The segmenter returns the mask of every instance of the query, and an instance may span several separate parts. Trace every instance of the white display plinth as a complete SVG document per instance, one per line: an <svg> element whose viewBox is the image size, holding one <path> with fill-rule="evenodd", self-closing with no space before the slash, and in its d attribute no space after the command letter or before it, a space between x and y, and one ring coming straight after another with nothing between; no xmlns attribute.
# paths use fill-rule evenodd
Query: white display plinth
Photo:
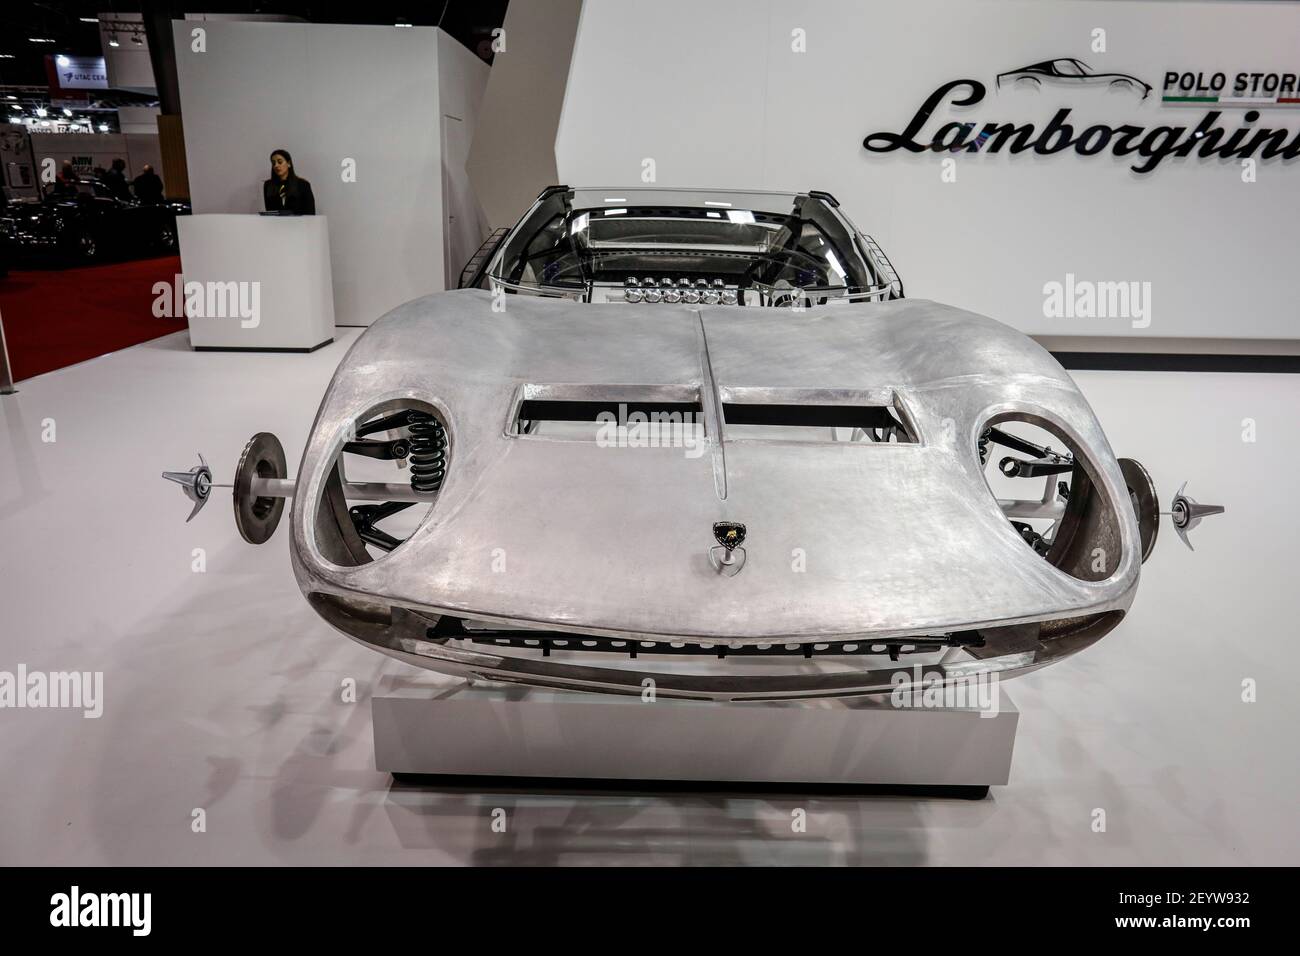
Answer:
<svg viewBox="0 0 1300 956"><path fill-rule="evenodd" d="M983 788L1007 783L1019 712L1003 693L998 714L986 717L971 709L896 709L887 697L776 703L723 703L665 700L645 704L642 699L484 684L444 683L387 678L372 701L376 769L396 774L470 775L570 779L874 785L878 786Z"/></svg>
<svg viewBox="0 0 1300 956"><path fill-rule="evenodd" d="M177 218L184 287L196 282L202 285L205 303L201 309L185 308L193 349L310 351L334 340L334 308L327 219L322 216L293 217L225 214L203 214Z"/></svg>

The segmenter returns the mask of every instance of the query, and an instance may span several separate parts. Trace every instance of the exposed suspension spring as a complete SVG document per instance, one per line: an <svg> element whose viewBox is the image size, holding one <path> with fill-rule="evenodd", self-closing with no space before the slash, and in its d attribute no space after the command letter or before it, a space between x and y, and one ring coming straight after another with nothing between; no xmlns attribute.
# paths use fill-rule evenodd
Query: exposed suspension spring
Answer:
<svg viewBox="0 0 1300 956"><path fill-rule="evenodd" d="M410 410L407 418L410 435L410 484L415 491L423 493L435 492L440 488L446 473L446 458L447 438L444 426L437 418L423 411Z"/></svg>

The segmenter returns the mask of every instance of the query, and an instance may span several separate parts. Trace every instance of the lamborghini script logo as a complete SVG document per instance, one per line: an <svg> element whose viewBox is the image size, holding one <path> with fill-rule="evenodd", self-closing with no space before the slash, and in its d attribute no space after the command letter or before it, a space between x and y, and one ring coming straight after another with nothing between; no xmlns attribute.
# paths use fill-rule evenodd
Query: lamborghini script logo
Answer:
<svg viewBox="0 0 1300 956"><path fill-rule="evenodd" d="M734 575L740 571L745 562L746 552L742 545L746 536L746 528L744 524L730 521L718 521L713 524L713 533L718 545L711 548L709 554L711 563L716 571L729 576Z"/></svg>
<svg viewBox="0 0 1300 956"><path fill-rule="evenodd" d="M1042 157L1073 150L1079 157L1103 154L1132 159L1130 169L1139 174L1150 173L1167 158L1214 160L1231 158L1294 159L1300 155L1300 131L1283 126L1254 126L1264 115L1259 108L1298 103L1296 74L1238 73L1231 96L1226 96L1227 75L1217 72L1206 82L1202 76L1169 71L1165 77L1163 104L1177 103L1207 109L1193 128L1191 117L1179 125L1089 124L1072 120L1072 106L1064 104L1041 128L1033 122L986 121L970 118L971 109L984 102L988 90L984 82L971 78L956 79L936 88L920 106L901 132L881 131L866 135L862 148L873 155L898 151L994 154L1031 152ZM1089 87L1133 92L1139 99L1119 102L1127 114L1130 103L1145 104L1153 85L1129 73L1097 72L1078 59L1057 58L995 75L995 84L1005 95L999 104L1008 109L1016 106L1021 91L1034 91L1049 83L1058 91L1072 90L1081 97Z"/></svg>

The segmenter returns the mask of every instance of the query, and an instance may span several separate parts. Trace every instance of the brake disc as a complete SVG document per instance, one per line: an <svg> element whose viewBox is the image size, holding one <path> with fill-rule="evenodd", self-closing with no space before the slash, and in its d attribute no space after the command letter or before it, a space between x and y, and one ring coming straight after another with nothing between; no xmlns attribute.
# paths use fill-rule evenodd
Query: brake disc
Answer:
<svg viewBox="0 0 1300 956"><path fill-rule="evenodd" d="M1119 458L1118 463L1126 484L1137 518L1140 535L1142 561L1145 562L1154 548L1158 534L1160 517L1158 496L1150 475L1140 463L1133 459Z"/></svg>
<svg viewBox="0 0 1300 956"><path fill-rule="evenodd" d="M260 431L248 441L239 460L233 484L233 500L236 525L242 537L251 544L262 544L272 536L283 514L285 502L283 497L257 496L252 489L253 478L287 478L286 459L282 445L274 434Z"/></svg>

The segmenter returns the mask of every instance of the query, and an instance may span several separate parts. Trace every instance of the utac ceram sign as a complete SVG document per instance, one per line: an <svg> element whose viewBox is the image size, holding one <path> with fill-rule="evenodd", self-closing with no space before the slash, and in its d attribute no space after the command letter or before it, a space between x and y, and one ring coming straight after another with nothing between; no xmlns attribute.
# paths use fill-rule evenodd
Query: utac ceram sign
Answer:
<svg viewBox="0 0 1300 956"><path fill-rule="evenodd" d="M1300 155L1300 130L1255 125L1262 115L1256 106L1287 105L1296 101L1277 91L1295 85L1280 79L1272 92L1259 96L1254 87L1240 82L1232 85L1241 93L1225 96L1216 93L1188 96L1180 87L1186 82L1179 71L1170 71L1165 77L1161 104L1209 107L1194 125L1094 124L1079 128L1070 122L1072 108L1062 107L1040 128L1033 123L955 120L940 122L939 112L949 107L973 107L986 100L987 86L977 79L959 79L943 84L927 97L901 132L874 132L864 137L863 148L871 153L908 152L1023 153L1049 155L1071 150L1084 157L1107 152L1116 157L1133 157L1130 168L1137 173L1151 173L1168 157L1290 159ZM1130 74L1096 72L1077 59L1060 58L997 74L996 88L1040 88L1045 85L1078 87L1099 86L1131 91L1145 102L1153 86ZM1227 109L1244 109L1235 128L1231 119L1221 122Z"/></svg>
<svg viewBox="0 0 1300 956"><path fill-rule="evenodd" d="M47 75L52 79L51 88L58 90L108 90L108 82L106 61L103 56L46 56Z"/></svg>

